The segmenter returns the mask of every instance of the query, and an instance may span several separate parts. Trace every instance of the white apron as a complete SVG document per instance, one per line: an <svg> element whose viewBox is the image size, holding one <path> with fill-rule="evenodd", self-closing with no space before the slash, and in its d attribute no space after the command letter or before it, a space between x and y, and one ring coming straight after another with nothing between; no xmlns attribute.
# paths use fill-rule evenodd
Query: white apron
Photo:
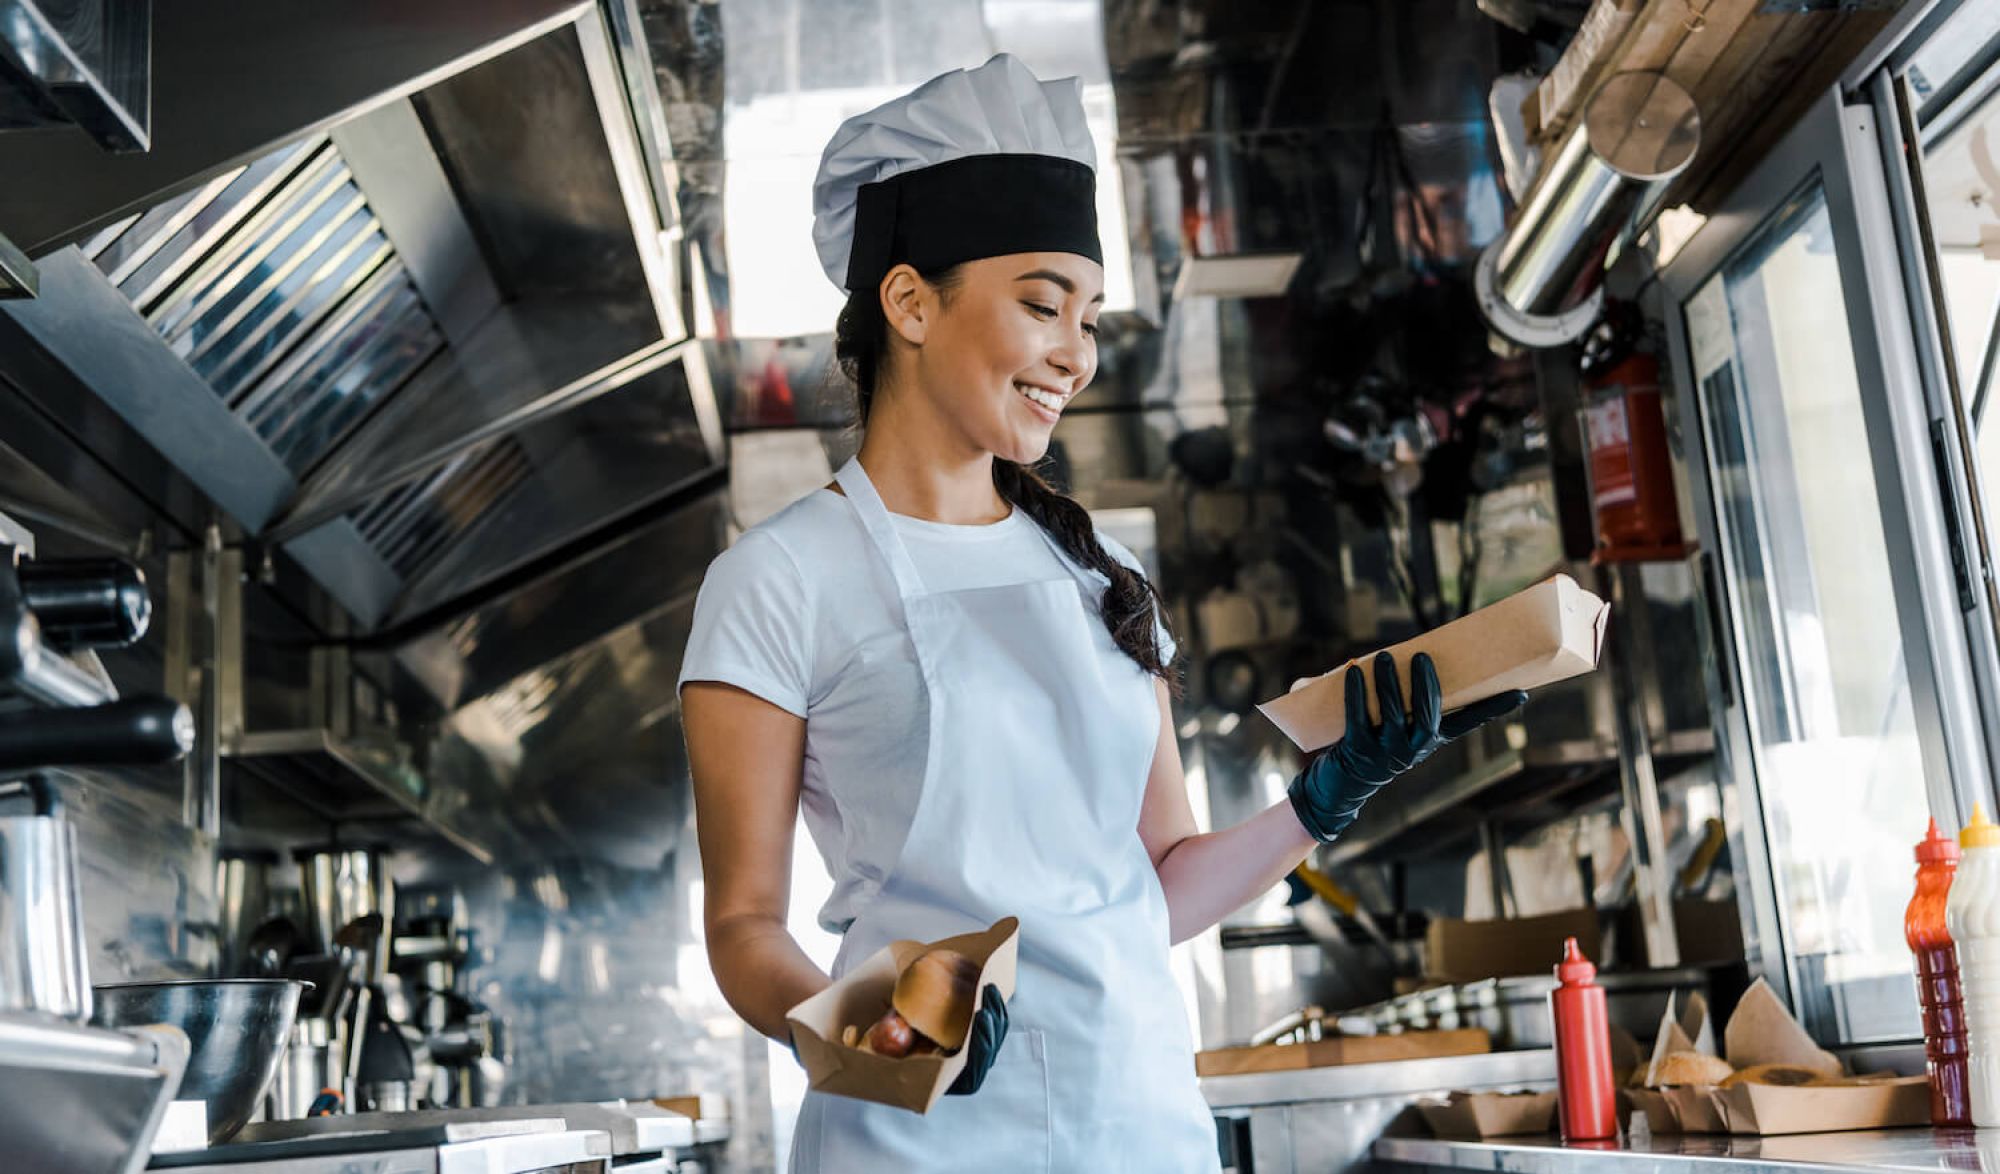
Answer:
<svg viewBox="0 0 2000 1174"><path fill-rule="evenodd" d="M846 931L834 965L835 977L898 937L925 940L981 929L1007 914L1020 917L1019 970L1008 1035L979 1093L941 1098L928 1115L809 1091L796 1128L791 1168L797 1174L873 1171L1126 1171L1165 1174L1219 1171L1214 1122L1197 1086L1184 1004L1169 971L1169 925L1163 889L1136 828L1160 724L1152 677L1118 648L1085 598L1097 599L1105 580L1073 562L1038 524L1070 578L999 587L927 594L876 490L856 458L840 469L836 479L893 576L924 684L930 742L917 810L895 867Z"/></svg>

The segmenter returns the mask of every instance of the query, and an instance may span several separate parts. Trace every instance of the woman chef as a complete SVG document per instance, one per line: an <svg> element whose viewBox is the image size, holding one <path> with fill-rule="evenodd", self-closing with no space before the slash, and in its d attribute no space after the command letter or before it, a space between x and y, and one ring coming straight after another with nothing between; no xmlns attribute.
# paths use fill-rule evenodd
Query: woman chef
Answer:
<svg viewBox="0 0 2000 1174"><path fill-rule="evenodd" d="M826 273L851 294L837 324L836 354L857 386L865 443L834 481L749 530L707 570L680 679L706 889L706 941L719 987L735 1010L764 1034L788 1041L786 1011L830 982L786 932L792 831L799 807L835 884L818 922L842 937L834 975L896 939L932 940L1020 917L1019 972L1011 1005L987 986L957 1085L928 1114L809 1092L795 1132L793 1171L1216 1171L1216 1133L1196 1081L1184 1004L1169 971L1169 949L1278 883L1315 845L1339 834L1375 789L1455 736L1520 703L1518 693L1443 717L1435 670L1419 658L1407 707L1392 663L1375 664L1381 724L1369 723L1362 671L1347 673L1348 735L1291 782L1289 799L1232 828L1198 834L1184 785L1166 684L1175 652L1135 558L1033 472L1064 406L1092 380L1104 281L1094 207L1093 151L1075 79L1044 83L1005 54L974 70L951 72L841 126L824 153L815 187L815 238Z"/></svg>

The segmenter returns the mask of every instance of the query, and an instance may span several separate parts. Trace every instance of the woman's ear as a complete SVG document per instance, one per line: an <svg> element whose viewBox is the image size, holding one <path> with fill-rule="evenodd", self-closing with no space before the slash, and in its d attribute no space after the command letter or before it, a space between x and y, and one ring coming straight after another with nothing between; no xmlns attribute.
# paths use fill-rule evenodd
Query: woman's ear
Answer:
<svg viewBox="0 0 2000 1174"><path fill-rule="evenodd" d="M897 265L884 278L879 289L884 316L891 330L912 346L924 343L930 316L935 312L937 302L930 286L912 266L906 263Z"/></svg>

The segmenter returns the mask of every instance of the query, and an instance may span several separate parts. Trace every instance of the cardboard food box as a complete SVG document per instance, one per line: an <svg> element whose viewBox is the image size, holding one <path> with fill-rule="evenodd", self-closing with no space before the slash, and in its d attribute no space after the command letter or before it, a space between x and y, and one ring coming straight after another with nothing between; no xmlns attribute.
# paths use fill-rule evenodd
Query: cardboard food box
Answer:
<svg viewBox="0 0 2000 1174"><path fill-rule="evenodd" d="M1197 1076L1204 1077L1429 1058L1488 1053L1491 1049L1490 1037L1484 1029L1455 1029L1435 1031L1414 1031L1388 1035L1336 1037L1302 1043L1274 1044L1206 1050L1195 1054Z"/></svg>
<svg viewBox="0 0 2000 1174"><path fill-rule="evenodd" d="M1419 1102L1419 1111L1435 1135L1446 1138L1477 1138L1548 1133L1553 1127L1558 1094L1546 1092L1495 1093L1452 1092L1445 1102Z"/></svg>
<svg viewBox="0 0 2000 1174"><path fill-rule="evenodd" d="M1782 1064L1809 1083L1777 1084L1752 1081L1627 1089L1626 1098L1632 1108L1645 1111L1653 1133L1727 1133L1759 1136L1929 1125L1929 1094L1925 1076L1847 1076L1839 1059L1818 1047L1760 978L1744 995L1723 1032L1724 1057L1737 1072ZM1666 1056L1679 1052L1716 1053L1705 1005L1695 996L1678 1017L1670 1000L1643 1081L1657 1086Z"/></svg>
<svg viewBox="0 0 2000 1174"><path fill-rule="evenodd" d="M841 1030L850 1024L865 1030L887 1011L898 973L928 948L952 948L981 964L977 988L982 1003L986 985L995 985L1007 1000L1014 996L1018 948L1018 919L1007 916L985 930L930 942L896 941L876 952L833 984L789 1010L787 1018L812 1089L926 1113L965 1067L967 1050L899 1058L886 1057L840 1043Z"/></svg>
<svg viewBox="0 0 2000 1174"><path fill-rule="evenodd" d="M1389 649L1407 690L1410 660L1417 652L1427 652L1435 663L1447 711L1515 689L1530 690L1589 672L1596 667L1607 628L1609 605L1563 573L1496 603ZM1350 664L1372 664L1373 654L1299 683L1291 692L1258 706L1302 751L1314 751L1338 741L1345 729L1344 671ZM1367 692L1371 717L1380 719L1373 688Z"/></svg>
<svg viewBox="0 0 2000 1174"><path fill-rule="evenodd" d="M1423 969L1428 978L1455 983L1519 975L1548 975L1561 958L1565 939L1574 936L1586 957L1601 958L1600 924L1596 910L1580 908L1533 917L1477 921L1448 918L1432 918L1426 930Z"/></svg>

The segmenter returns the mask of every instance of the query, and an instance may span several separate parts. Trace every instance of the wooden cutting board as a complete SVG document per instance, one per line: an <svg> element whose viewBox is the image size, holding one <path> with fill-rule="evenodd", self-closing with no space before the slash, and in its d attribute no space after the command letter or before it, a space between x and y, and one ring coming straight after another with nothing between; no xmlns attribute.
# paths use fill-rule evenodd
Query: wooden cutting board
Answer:
<svg viewBox="0 0 2000 1174"><path fill-rule="evenodd" d="M1487 1031L1474 1028L1363 1037L1340 1037L1298 1044L1279 1044L1209 1050L1195 1054L1197 1074L1202 1077L1300 1069L1347 1064L1371 1063L1486 1053L1492 1049Z"/></svg>

